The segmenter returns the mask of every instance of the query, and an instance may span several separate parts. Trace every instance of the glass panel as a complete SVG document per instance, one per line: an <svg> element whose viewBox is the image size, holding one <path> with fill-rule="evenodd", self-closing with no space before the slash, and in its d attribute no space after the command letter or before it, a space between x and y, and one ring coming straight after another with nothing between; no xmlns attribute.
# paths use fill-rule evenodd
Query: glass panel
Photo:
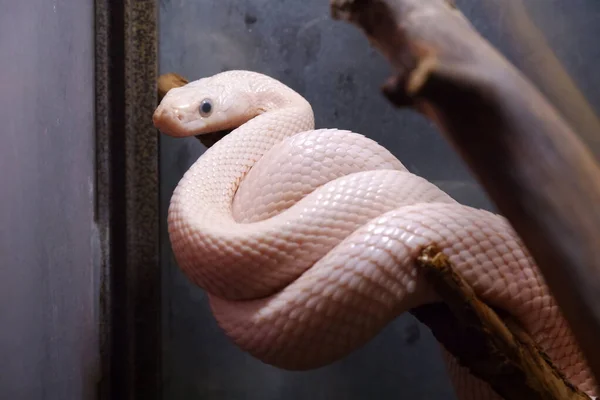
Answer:
<svg viewBox="0 0 600 400"><path fill-rule="evenodd" d="M97 393L98 374L100 370L98 298L100 294L98 238L94 217L95 198L94 53L94 1L73 2L33 0L29 1L4 1L0 3L0 47L7 56L0 58L0 86L3 94L0 98L0 118L2 125L0 156L0 357L0 399L94 399Z"/></svg>

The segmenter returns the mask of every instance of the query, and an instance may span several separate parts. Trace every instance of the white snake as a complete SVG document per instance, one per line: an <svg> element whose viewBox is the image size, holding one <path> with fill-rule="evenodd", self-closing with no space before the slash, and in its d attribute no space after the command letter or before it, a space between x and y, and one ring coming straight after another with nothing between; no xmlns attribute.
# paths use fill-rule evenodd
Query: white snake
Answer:
<svg viewBox="0 0 600 400"><path fill-rule="evenodd" d="M298 370L320 367L341 358L368 341L397 316L421 304L439 300L418 273L413 260L424 245L437 244L484 300L515 315L571 382L592 396L597 394L594 382L565 322L525 247L504 218L486 211L462 206L433 184L407 171L400 161L374 141L353 132L334 129L315 130L312 107L302 96L273 78L250 71L228 71L169 90L154 113L154 124L160 131L171 136L182 137L235 129L203 154L181 179L171 199L168 221L170 239L177 262L187 276L208 293L214 316L227 335L240 347L266 363L287 369ZM488 386L460 367L452 356L443 352L459 399L498 399Z"/></svg>

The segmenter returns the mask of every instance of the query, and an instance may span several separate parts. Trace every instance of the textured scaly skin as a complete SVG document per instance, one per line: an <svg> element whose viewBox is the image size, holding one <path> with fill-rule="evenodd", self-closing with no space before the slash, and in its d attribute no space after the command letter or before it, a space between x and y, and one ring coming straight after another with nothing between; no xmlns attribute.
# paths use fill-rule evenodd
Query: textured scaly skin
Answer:
<svg viewBox="0 0 600 400"><path fill-rule="evenodd" d="M366 343L394 318L416 306L439 300L414 267L414 257L424 245L437 244L485 301L514 315L573 383L592 396L597 390L573 337L525 247L503 216L461 205L431 183L411 173L386 149L362 135L343 130L329 129L315 130L311 105L297 93L273 78L249 71L229 71L196 81L168 92L154 114L154 123L162 132L179 138L233 128L238 128L205 152L183 176L171 199L168 221L171 243L178 264L185 274L208 293L213 313L222 329L238 346L263 361L285 369L310 369L332 363ZM443 352L460 399L498 399L488 386L457 365L451 355ZM207 99L213 104L210 116L199 113L200 102Z"/></svg>

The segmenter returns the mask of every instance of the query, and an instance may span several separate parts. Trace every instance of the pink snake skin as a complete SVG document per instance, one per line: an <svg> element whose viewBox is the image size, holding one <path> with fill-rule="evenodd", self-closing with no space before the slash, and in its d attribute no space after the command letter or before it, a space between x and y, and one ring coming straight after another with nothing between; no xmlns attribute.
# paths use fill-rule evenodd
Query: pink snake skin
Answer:
<svg viewBox="0 0 600 400"><path fill-rule="evenodd" d="M340 359L367 342L396 317L418 305L439 301L413 264L415 256L426 244L438 245L485 302L509 312L519 320L571 382L593 397L598 390L566 323L523 244L503 217L459 204L435 185L409 171L388 150L362 135L345 130L329 129L314 130L313 108L302 96L276 79L251 71L226 71L168 91L154 113L154 125L167 136L184 137L235 129L203 154L184 175L173 194L168 214L168 229L176 261L188 278L208 293L213 314L223 331L241 348L266 363L290 370L303 370L323 366ZM451 355L443 351L451 378L460 400L499 399L487 384L470 375Z"/></svg>

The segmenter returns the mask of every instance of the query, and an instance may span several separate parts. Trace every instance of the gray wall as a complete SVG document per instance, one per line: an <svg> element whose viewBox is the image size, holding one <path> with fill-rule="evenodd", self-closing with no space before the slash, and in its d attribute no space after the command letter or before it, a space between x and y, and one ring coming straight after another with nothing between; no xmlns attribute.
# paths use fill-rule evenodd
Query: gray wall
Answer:
<svg viewBox="0 0 600 400"><path fill-rule="evenodd" d="M192 79L235 68L256 70L280 79L304 95L314 106L317 127L347 128L369 136L388 148L413 172L433 181L466 205L493 208L461 161L430 123L412 112L395 110L380 96L379 87L389 73L388 65L368 44L362 33L351 26L330 20L327 0L246 0L197 1L161 0L160 17L160 73L177 72ZM184 172L203 153L204 147L194 139L174 139L162 136L161 141L162 262L164 273L164 399L367 399L454 399L439 356L439 351L429 332L408 315L399 318L364 348L345 359L320 370L298 373L282 371L265 365L243 353L224 337L212 318L202 291L190 284L177 268L169 246L165 220L171 193ZM600 110L600 76L597 72L600 49L595 38L600 37L600 3L596 0L527 0L527 4L535 23L547 34L549 44L596 110ZM543 83L537 47L528 49L518 43L505 0L459 0L458 4L480 31L537 82Z"/></svg>
<svg viewBox="0 0 600 400"><path fill-rule="evenodd" d="M94 128L93 1L39 0L20 1L0 0L0 90L0 115L2 144L0 148L0 398L20 400L53 399L92 399L98 377L97 309L98 279L94 272L95 243L94 224Z"/></svg>

